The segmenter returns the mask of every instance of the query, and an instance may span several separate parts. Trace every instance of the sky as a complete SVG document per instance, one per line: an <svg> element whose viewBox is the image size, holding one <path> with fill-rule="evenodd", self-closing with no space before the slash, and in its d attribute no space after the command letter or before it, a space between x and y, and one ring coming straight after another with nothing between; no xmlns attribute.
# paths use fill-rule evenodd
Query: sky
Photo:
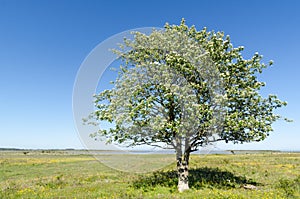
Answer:
<svg viewBox="0 0 300 199"><path fill-rule="evenodd" d="M206 26L208 30L222 31L231 36L231 40L234 46L246 46L243 54L245 58L250 58L256 51L265 56L263 61L267 63L270 59L274 60L274 65L266 70L259 78L268 84L262 91L265 95L270 93L278 95L280 99L288 102L288 106L281 109L277 113L294 120L290 123L279 121L273 125L274 130L264 142L239 145L216 145L220 149L257 149L280 150L300 150L300 109L299 105L300 67L299 63L300 53L300 2L295 0L285 1L262 1L258 0L244 1L233 0L229 1L206 0L198 1L163 1L159 0L145 1L120 1L112 0L108 1L80 0L28 0L24 1L12 0L0 0L0 128L0 148L7 147L33 149L74 148L79 149L84 148L74 122L72 106L72 93L77 73L82 63L90 52L101 42L118 33L135 28L148 27L163 27L166 22L173 24L179 24L182 18L186 19L187 26L195 25L198 30Z"/></svg>

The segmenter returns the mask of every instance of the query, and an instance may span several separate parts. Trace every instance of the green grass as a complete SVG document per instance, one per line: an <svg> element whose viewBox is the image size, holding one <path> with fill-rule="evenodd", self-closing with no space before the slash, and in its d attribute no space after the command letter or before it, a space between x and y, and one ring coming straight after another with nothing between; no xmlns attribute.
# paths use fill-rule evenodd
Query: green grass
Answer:
<svg viewBox="0 0 300 199"><path fill-rule="evenodd" d="M126 155L113 157L114 165L123 164L128 160L138 160L133 164L137 170L142 168L153 169L164 165L164 168L154 172L142 173L130 173L110 168L96 160L93 156L80 154L55 151L48 153L43 153L39 151L31 151L25 155L22 151L8 152L1 151L0 156L0 198L106 198L239 198L300 198L300 153L262 153L227 155L192 155L190 163L190 190L179 194L176 189L177 177L176 179L175 163L168 165L174 157L170 155L166 156L148 155ZM243 184L251 184L257 186L256 190L243 189ZM97 158L107 160L107 154ZM163 159L162 165L157 163ZM150 166L153 161L155 166Z"/></svg>

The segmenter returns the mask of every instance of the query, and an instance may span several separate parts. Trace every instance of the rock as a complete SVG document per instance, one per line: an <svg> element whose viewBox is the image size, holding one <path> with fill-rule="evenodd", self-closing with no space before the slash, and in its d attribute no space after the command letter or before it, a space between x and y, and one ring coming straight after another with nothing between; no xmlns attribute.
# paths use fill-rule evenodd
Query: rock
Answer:
<svg viewBox="0 0 300 199"><path fill-rule="evenodd" d="M249 184L248 184L241 186L245 189L249 189L252 190L257 189L257 187L253 185Z"/></svg>

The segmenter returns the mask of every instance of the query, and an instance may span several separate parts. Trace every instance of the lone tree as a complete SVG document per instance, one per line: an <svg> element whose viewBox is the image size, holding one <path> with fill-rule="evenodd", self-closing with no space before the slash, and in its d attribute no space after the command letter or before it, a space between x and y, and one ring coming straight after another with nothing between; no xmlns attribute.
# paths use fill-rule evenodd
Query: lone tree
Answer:
<svg viewBox="0 0 300 199"><path fill-rule="evenodd" d="M114 52L118 54L122 64L119 69L118 78L113 82L114 88L110 90L105 90L95 96L95 102L96 110L91 116L96 122L105 121L112 123L114 127L109 129L101 129L91 136L105 138L110 143L116 143L128 146L147 145L174 149L176 153L178 176L178 188L179 192L189 189L188 182L188 169L190 153L209 143L221 141L239 143L264 140L272 129L271 124L282 117L275 114L274 110L287 104L272 94L265 98L258 91L266 84L257 80L257 74L272 63L267 64L261 63L262 56L257 53L250 59L244 59L241 54L243 47L234 48L230 42L229 36L225 37L223 32L208 32L205 28L200 31L196 30L194 26L188 28L183 19L180 25L172 25L166 24L163 30L154 30L149 36L135 31L133 40L124 39L124 45Z"/></svg>

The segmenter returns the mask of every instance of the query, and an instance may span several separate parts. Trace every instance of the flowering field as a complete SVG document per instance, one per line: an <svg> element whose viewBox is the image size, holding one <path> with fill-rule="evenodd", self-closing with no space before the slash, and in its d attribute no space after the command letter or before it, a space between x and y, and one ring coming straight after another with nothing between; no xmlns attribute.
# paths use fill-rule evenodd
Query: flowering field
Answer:
<svg viewBox="0 0 300 199"><path fill-rule="evenodd" d="M92 156L78 152L62 151L0 151L0 199L11 198L239 198L300 198L300 153L291 153L265 152L245 154L219 155L192 155L190 165L190 190L183 193L177 193L176 186L177 182L175 168L175 163L171 164L163 169L154 172L144 173L131 173L115 170L102 164ZM156 155L149 155L139 155L145 157L149 163L150 158L157 159ZM120 157L127 159L131 157L125 155ZM142 165L146 165L142 161L138 161ZM173 155L168 155L170 159Z"/></svg>

